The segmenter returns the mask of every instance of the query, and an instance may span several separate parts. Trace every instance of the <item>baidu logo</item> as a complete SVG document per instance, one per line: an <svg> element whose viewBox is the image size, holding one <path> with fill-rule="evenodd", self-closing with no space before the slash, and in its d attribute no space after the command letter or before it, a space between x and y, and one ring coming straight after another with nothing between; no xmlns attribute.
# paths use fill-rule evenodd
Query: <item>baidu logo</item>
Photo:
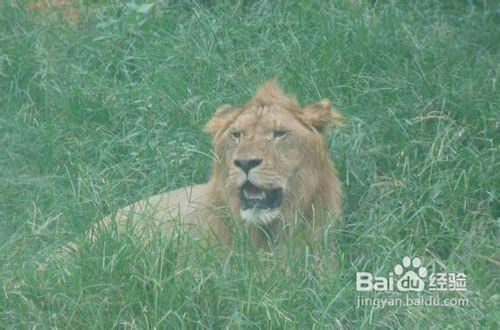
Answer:
<svg viewBox="0 0 500 330"><path fill-rule="evenodd" d="M431 291L462 291L466 290L466 277L464 273L433 273L429 276L427 268L423 264L421 258L417 257L413 258L406 256L394 268L387 276L375 276L371 273L367 272L356 272L356 291L388 291L411 292L420 292L425 290L426 288ZM429 282L426 287L427 278Z"/></svg>
<svg viewBox="0 0 500 330"><path fill-rule="evenodd" d="M427 274L427 269L422 266L422 262L420 258L416 257L410 261L410 257L405 256L402 260L402 264L397 264L394 268L394 274L401 277L396 283L396 286L399 291L415 291L419 292L424 290L425 286L424 279Z"/></svg>

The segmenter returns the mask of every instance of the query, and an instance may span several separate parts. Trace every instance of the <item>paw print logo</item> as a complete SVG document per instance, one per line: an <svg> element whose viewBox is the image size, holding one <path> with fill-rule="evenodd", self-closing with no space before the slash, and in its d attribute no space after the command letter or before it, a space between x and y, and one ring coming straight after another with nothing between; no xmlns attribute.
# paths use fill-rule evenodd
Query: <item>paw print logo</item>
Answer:
<svg viewBox="0 0 500 330"><path fill-rule="evenodd" d="M416 257L412 259L406 255L402 260L402 264L403 265L399 264L394 267L394 273L401 278L396 282L396 286L398 290L403 292L410 291L414 291L419 292L424 290L425 284L423 280L427 275L427 269L422 266L422 262L420 258Z"/></svg>

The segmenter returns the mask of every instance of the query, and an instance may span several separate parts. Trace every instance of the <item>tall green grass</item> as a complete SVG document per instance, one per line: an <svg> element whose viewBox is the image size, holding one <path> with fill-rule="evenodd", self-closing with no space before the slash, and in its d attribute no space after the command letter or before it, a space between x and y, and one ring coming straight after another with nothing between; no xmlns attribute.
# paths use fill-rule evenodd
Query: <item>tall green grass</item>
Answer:
<svg viewBox="0 0 500 330"><path fill-rule="evenodd" d="M24 9L27 1L6 0L0 4L0 323L7 328L154 328L187 327L336 328L405 327L496 328L499 322L499 159L499 7L492 1L420 1L416 2L356 1L203 2L158 2L153 6L141 6L142 2L110 1L86 1L79 9L80 25L71 25L56 7L44 12ZM254 251L244 244L229 252L183 237L175 239L160 234L147 246L134 236L110 237L101 244L89 245L84 242L85 230L111 211L152 194L208 180L213 159L209 139L200 129L219 104L245 102L260 82L273 76L304 103L330 97L346 119L346 126L325 136L343 185L345 226L336 229L339 270L319 272L306 247L296 244L275 255ZM384 277L406 255L422 257L427 268L466 273L470 306L356 308L355 273L364 270ZM59 258L55 252L69 241L75 241L83 247L68 258ZM381 293L373 297L399 296ZM329 261L319 255L319 264Z"/></svg>

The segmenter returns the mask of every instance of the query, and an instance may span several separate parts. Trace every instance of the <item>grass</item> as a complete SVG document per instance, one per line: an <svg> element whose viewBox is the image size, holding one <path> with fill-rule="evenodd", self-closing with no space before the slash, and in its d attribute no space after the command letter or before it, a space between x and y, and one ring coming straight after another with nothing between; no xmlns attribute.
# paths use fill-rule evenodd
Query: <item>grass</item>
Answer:
<svg viewBox="0 0 500 330"><path fill-rule="evenodd" d="M309 1L193 3L171 1L151 7L123 1L74 1L78 21L67 20L63 8L26 9L30 1L6 0L0 4L0 318L5 328L214 328L225 327L298 328L444 327L453 328L497 328L499 323L499 154L499 7L492 1L423 1L403 3L388 1ZM280 257L252 252L242 247L221 256L218 250L187 239L174 240L160 235L145 247L134 236L118 239L110 237L105 247L82 244L86 228L110 212L133 201L185 185L204 182L209 177L212 160L209 137L200 131L217 106L226 103L240 104L249 98L256 86L268 77L276 77L304 103L330 97L346 118L347 126L326 136L343 185L345 226L337 229L338 271L317 273L304 246L289 246ZM427 268L467 274L467 306L435 307L426 306L356 307L355 275L358 270L386 276L405 255L422 257ZM69 258L54 258L55 252L69 241L81 242L82 250ZM365 297L405 297L398 293L377 293Z"/></svg>

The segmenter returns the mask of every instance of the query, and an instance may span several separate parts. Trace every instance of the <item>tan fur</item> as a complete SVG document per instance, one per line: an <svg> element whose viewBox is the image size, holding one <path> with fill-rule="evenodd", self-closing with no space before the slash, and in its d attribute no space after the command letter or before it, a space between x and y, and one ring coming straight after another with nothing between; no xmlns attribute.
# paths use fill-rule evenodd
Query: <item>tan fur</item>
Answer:
<svg viewBox="0 0 500 330"><path fill-rule="evenodd" d="M285 94L273 80L262 85L252 99L240 108L226 105L218 109L205 127L205 131L212 135L214 149L219 160L214 164L211 178L207 184L185 187L138 202L119 210L115 216L108 217L91 231L93 238L100 226L110 224L113 218L120 227L126 221L142 231L149 224L169 230L174 226L179 225L198 235L205 235L217 240L231 241L237 228L245 228L254 244L261 247L268 246L270 232L278 235L289 235L295 228L298 213L315 229L328 224L325 220L340 217L341 193L335 170L328 156L322 133L329 125L340 125L341 117L328 99L303 107L299 105L295 98ZM283 188L283 203L277 216L273 213L265 212L256 217L256 223L242 220L238 196L239 187L247 180L265 189ZM233 164L237 158L262 158L262 164L251 170L246 178L243 171ZM286 136L276 138L273 132L279 129L288 131ZM236 141L230 134L236 131L241 132L242 137Z"/></svg>

